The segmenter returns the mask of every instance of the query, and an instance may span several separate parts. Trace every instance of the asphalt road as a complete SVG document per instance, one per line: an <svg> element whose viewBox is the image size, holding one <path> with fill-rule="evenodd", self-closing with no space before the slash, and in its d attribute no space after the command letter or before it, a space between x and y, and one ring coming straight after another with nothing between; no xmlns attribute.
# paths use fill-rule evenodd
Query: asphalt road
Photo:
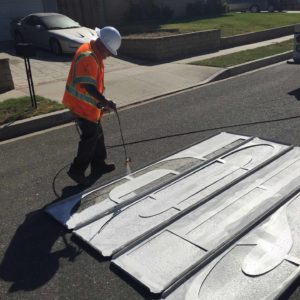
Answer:
<svg viewBox="0 0 300 300"><path fill-rule="evenodd" d="M67 168L76 152L78 136L74 125L58 128L36 135L6 143L0 143L0 204L0 299L145 299L146 292L128 279L109 267L109 261L104 259L78 239L71 238L70 234L41 210L47 204L78 192L79 188L66 175ZM223 131L257 136L300 146L300 123L300 66L294 65L280 64L269 68L160 99L156 101L121 111L120 116L129 155L132 159L131 168L135 170L163 157L171 154L191 144ZM125 174L124 154L115 115L107 115L103 121L109 158L117 164L117 170L99 179L91 188L99 186L112 179ZM298 280L281 299L300 299L300 281Z"/></svg>

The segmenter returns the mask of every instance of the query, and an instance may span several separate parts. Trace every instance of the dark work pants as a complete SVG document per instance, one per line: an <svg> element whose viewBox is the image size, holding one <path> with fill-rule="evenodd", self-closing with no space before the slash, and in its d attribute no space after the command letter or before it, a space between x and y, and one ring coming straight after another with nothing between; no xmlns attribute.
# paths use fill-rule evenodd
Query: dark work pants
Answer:
<svg viewBox="0 0 300 300"><path fill-rule="evenodd" d="M79 142L77 155L75 158L71 167L72 168L79 172L84 172L90 164L92 169L102 165L107 155L104 140L103 130L100 122L98 123L94 123L87 120L81 118L77 118L77 123L81 131L80 142Z"/></svg>

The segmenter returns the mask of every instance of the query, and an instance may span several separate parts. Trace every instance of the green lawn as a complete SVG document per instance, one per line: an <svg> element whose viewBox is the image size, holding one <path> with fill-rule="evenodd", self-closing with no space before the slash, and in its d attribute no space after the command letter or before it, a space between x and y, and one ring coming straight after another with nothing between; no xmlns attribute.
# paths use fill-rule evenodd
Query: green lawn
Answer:
<svg viewBox="0 0 300 300"><path fill-rule="evenodd" d="M285 13L229 13L219 17L215 17L198 19L183 19L171 21L167 23L159 22L153 23L149 23L146 25L136 25L123 27L126 33L146 32L152 29L157 30L161 29L165 30L170 29L177 29L182 33L207 30L212 29L221 29L221 36L225 37L226 36L236 35L244 33L258 31L289 25L300 23L300 14L296 13L291 14Z"/></svg>
<svg viewBox="0 0 300 300"><path fill-rule="evenodd" d="M249 50L242 51L234 53L213 58L205 60L194 62L190 64L196 65L200 65L207 66L224 68L244 63L254 60L281 53L293 50L293 40L289 40L281 43L278 43L267 46L257 48Z"/></svg>
<svg viewBox="0 0 300 300"><path fill-rule="evenodd" d="M8 99L0 103L0 125L11 122L35 116L52 112L63 109L64 107L63 105L45 98L36 95L37 105L37 109L31 108L31 102L30 97L24 97Z"/></svg>

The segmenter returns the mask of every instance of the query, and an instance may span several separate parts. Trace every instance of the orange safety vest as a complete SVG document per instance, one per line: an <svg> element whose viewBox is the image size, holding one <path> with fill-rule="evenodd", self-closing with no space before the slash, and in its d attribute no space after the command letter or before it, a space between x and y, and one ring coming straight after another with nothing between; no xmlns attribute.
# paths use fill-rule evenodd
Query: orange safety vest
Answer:
<svg viewBox="0 0 300 300"><path fill-rule="evenodd" d="M94 46L94 40L89 43L86 43L80 46L76 53L72 62L69 75L67 81L65 92L63 98L63 104L72 111L75 115L93 122L98 122L101 118L103 114L103 111L97 107L98 101L85 90L83 84L93 84L102 95L104 91L104 64L100 53Z"/></svg>

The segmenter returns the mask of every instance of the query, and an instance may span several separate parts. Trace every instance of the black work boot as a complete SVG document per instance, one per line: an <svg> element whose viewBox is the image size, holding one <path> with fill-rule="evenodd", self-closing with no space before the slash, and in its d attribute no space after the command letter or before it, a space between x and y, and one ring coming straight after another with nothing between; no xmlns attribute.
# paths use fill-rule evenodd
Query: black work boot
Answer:
<svg viewBox="0 0 300 300"><path fill-rule="evenodd" d="M71 166L68 172L67 173L71 179L72 179L80 185L88 185L89 183L89 181L87 177L85 177L84 172L80 171L79 171L72 166Z"/></svg>
<svg viewBox="0 0 300 300"><path fill-rule="evenodd" d="M91 165L91 176L100 176L106 173L107 173L111 172L115 170L115 165L113 163L109 164L106 164L104 161L103 163L95 165Z"/></svg>

